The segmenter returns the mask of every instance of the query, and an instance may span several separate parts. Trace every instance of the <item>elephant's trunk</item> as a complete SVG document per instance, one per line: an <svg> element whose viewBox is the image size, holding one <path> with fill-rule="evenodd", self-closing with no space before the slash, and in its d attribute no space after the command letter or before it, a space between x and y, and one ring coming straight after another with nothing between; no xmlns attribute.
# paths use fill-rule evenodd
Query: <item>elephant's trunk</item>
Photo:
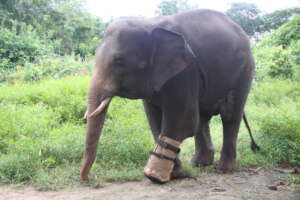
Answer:
<svg viewBox="0 0 300 200"><path fill-rule="evenodd" d="M89 180L88 175L91 167L96 158L97 148L102 129L110 100L111 99L104 96L104 92L95 85L95 81L92 81L92 85L90 88L88 98L87 122L87 129L85 149L82 168L81 171L81 178L84 182ZM101 108L101 112L99 114L99 108ZM96 110L98 112L95 114Z"/></svg>

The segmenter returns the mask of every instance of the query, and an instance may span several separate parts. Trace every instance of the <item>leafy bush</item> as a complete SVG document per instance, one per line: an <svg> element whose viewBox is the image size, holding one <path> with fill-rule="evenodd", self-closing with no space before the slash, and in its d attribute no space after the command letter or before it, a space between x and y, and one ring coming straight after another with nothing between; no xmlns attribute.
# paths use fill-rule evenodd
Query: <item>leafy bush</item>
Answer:
<svg viewBox="0 0 300 200"><path fill-rule="evenodd" d="M15 66L19 65L23 65L27 62L33 62L39 57L47 55L51 55L53 51L52 46L50 41L41 40L33 28L24 24L17 24L10 29L0 26L0 68L5 69L11 69L15 68Z"/></svg>
<svg viewBox="0 0 300 200"><path fill-rule="evenodd" d="M0 102L3 102L5 104L18 104L29 105L43 104L51 108L54 112L59 114L59 121L62 122L67 121L78 122L82 121L83 116L86 108L86 96L87 92L88 78L78 77L68 77L70 78L61 79L57 81L53 80L44 81L33 84L19 84L15 86L8 85L0 87Z"/></svg>
<svg viewBox="0 0 300 200"><path fill-rule="evenodd" d="M294 64L293 70L294 72L293 71L293 76L295 80L300 81L300 47L299 49L300 45L300 39L292 42L291 43L289 47L290 50L292 55L291 60Z"/></svg>
<svg viewBox="0 0 300 200"><path fill-rule="evenodd" d="M81 61L77 60L74 56L66 56L62 57L52 57L45 59L37 61L39 62L33 63L26 63L25 67L18 73L23 73L23 80L28 81L37 81L46 78L52 78L57 79L72 75L87 75L91 73L91 63L87 61Z"/></svg>
<svg viewBox="0 0 300 200"><path fill-rule="evenodd" d="M281 78L292 78L294 75L294 67L295 65L293 61L293 56L290 50L288 48L287 50L282 48L282 46L264 46L254 50L254 54L256 59L257 67L256 66L257 72L257 79L261 80L263 78L268 76L274 78L276 77Z"/></svg>
<svg viewBox="0 0 300 200"><path fill-rule="evenodd" d="M261 139L262 145L264 149L264 153L271 162L279 164L299 166L300 164L300 106L300 102L286 102L270 109L267 113L262 116L261 121L261 126L260 130L262 134Z"/></svg>
<svg viewBox="0 0 300 200"><path fill-rule="evenodd" d="M300 86L297 82L290 80L266 79L262 82L259 82L254 85L253 92L250 93L247 113L250 113L254 122L256 132L260 134L258 137L260 146L262 150L260 155L264 158L265 162L275 165L282 164L289 166L290 165L300 165L300 117Z"/></svg>
<svg viewBox="0 0 300 200"><path fill-rule="evenodd" d="M253 87L253 92L251 92L249 98L250 102L248 103L253 103L257 106L263 106L265 105L269 107L276 106L281 104L287 101L291 101L296 102L300 101L300 84L297 84L297 82L291 80L269 79L265 79L264 82L255 83Z"/></svg>
<svg viewBox="0 0 300 200"><path fill-rule="evenodd" d="M22 29L21 24L32 27L37 36L46 42L49 47L50 43L54 47L52 52L58 55L68 55L75 54L84 58L94 53L95 49L99 43L104 28L104 24L100 19L93 16L85 9L84 2L76 0L50 0L14 0L4 1L2 0L0 6L0 26L10 29L14 27L18 30Z"/></svg>
<svg viewBox="0 0 300 200"><path fill-rule="evenodd" d="M10 83L14 83L22 81L39 81L43 79L57 79L62 78L67 76L82 75L86 75L91 74L92 66L92 59L88 59L84 61L81 61L73 55L68 56L55 56L45 57L38 59L34 62L26 62L23 66L17 65L15 72L14 70L10 72L6 70L3 71L4 74L0 73L0 81L6 81Z"/></svg>
<svg viewBox="0 0 300 200"><path fill-rule="evenodd" d="M300 53L299 49L300 41L300 15L296 15L294 18L282 26L278 29L265 36L258 44L256 44L253 50L256 61L257 71L257 79L261 80L266 77L281 78L288 78L296 80L300 80Z"/></svg>
<svg viewBox="0 0 300 200"><path fill-rule="evenodd" d="M294 41L300 40L300 14L294 16L293 19L288 22L282 26L277 30L276 31L273 37L274 37L274 41L273 41L275 45L281 45L285 47L287 47Z"/></svg>

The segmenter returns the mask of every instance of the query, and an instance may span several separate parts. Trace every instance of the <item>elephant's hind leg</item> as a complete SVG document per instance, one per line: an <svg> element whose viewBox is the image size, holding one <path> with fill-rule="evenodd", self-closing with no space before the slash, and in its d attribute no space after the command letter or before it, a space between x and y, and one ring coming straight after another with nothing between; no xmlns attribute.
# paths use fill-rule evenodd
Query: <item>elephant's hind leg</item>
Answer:
<svg viewBox="0 0 300 200"><path fill-rule="evenodd" d="M238 118L231 121L227 121L223 119L222 118L223 128L223 144L221 154L221 156L218 168L220 171L224 173L232 171L236 166L236 145L238 133L240 125L241 119Z"/></svg>
<svg viewBox="0 0 300 200"><path fill-rule="evenodd" d="M221 172L229 172L233 170L236 166L236 146L238 134L244 110L244 108L250 87L251 83L251 75L245 72L241 74L240 80L238 86L231 91L228 95L225 102L221 107L221 113L220 111L223 127L223 144L221 154L220 162L218 167Z"/></svg>
<svg viewBox="0 0 300 200"><path fill-rule="evenodd" d="M214 148L211 140L209 124L212 115L200 114L200 122L198 131L195 135L195 153L192 158L191 162L196 166L200 165L205 166L210 165L213 163L214 157Z"/></svg>

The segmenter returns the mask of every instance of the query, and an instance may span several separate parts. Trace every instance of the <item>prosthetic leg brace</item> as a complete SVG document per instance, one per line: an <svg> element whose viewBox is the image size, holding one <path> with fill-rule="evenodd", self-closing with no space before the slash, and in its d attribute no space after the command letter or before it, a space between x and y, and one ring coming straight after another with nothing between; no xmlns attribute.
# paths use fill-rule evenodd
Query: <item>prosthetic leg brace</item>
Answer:
<svg viewBox="0 0 300 200"><path fill-rule="evenodd" d="M144 169L144 173L146 177L147 177L152 181L158 183L164 183L168 182L171 178L171 173L174 167L174 162L176 161L177 155L180 151L180 148L177 148L180 146L180 142L177 141L172 139L165 136L160 136L158 142L158 143L155 148L151 153L150 151L150 157L147 164Z"/></svg>

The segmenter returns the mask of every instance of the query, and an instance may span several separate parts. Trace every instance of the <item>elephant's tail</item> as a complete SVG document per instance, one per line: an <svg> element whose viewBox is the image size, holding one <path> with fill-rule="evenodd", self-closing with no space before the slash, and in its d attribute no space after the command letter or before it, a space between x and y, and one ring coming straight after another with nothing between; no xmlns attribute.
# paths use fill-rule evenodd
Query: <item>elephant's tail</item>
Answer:
<svg viewBox="0 0 300 200"><path fill-rule="evenodd" d="M251 142L251 148L253 152L256 152L260 150L260 148L256 143L253 137L252 132L249 125L248 121L246 117L246 115L247 114L243 113L243 119L245 124L250 136Z"/></svg>

